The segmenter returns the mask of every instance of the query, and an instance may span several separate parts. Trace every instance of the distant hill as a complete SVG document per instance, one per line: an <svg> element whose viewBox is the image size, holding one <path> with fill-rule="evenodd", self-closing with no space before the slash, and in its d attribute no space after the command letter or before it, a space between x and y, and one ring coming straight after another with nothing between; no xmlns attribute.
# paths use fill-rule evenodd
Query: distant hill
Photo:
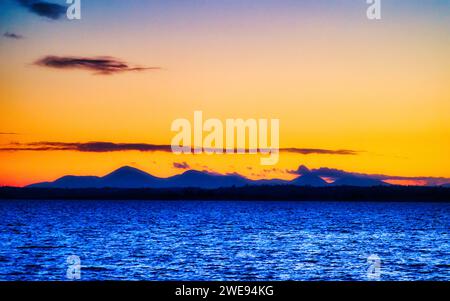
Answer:
<svg viewBox="0 0 450 301"><path fill-rule="evenodd" d="M100 185L103 187L126 188L134 188L157 187L162 187L165 179L156 177L138 169L129 166L125 166L116 170L105 176L100 179Z"/></svg>
<svg viewBox="0 0 450 301"><path fill-rule="evenodd" d="M45 182L28 185L27 187L32 188L99 188L103 187L101 184L101 178L93 176L77 176L67 175L69 176L64 176L58 179L53 182Z"/></svg>
<svg viewBox="0 0 450 301"><path fill-rule="evenodd" d="M223 175L215 174L193 170L189 170L180 175L176 175L167 179L167 187L189 187L212 188L226 187L239 186L243 186L252 184L252 181L246 178L239 175Z"/></svg>
<svg viewBox="0 0 450 301"><path fill-rule="evenodd" d="M390 185L380 180L364 177L351 176L347 175L342 177L335 180L331 185L336 186L354 186L363 187L380 186L385 185L383 186Z"/></svg>
<svg viewBox="0 0 450 301"><path fill-rule="evenodd" d="M192 170L187 171L182 174L173 176L168 178L162 178L156 177L138 169L128 166L124 166L102 177L86 176L65 176L53 182L48 182L38 183L27 186L29 188L173 188L193 187L204 188L213 188L237 186L242 186L254 184L254 182L244 177L237 175L222 175Z"/></svg>
<svg viewBox="0 0 450 301"><path fill-rule="evenodd" d="M108 187L123 188L138 188L151 187L151 183L157 183L156 178L138 169L126 166L124 166L103 177L87 176L64 176L52 182L45 182L28 185L27 188L104 188Z"/></svg>
<svg viewBox="0 0 450 301"><path fill-rule="evenodd" d="M328 185L327 182L318 176L311 173L306 173L303 175L298 177L290 182L290 184L298 186L305 186L320 187Z"/></svg>
<svg viewBox="0 0 450 301"><path fill-rule="evenodd" d="M72 175L64 176L52 182L46 182L38 183L27 186L29 188L68 188L72 189L87 188L185 188L189 187L211 189L225 187L262 186L286 185L318 187L331 186L352 186L367 187L372 186L389 185L382 181L366 177L359 177L346 175L335 180L332 184L328 184L325 180L303 168L300 175L292 181L277 179L272 179L252 180L237 174L219 174L202 171L192 170L188 170L181 174L166 178L162 178L154 176L136 168L128 166L124 166L102 177L90 176L74 176Z"/></svg>

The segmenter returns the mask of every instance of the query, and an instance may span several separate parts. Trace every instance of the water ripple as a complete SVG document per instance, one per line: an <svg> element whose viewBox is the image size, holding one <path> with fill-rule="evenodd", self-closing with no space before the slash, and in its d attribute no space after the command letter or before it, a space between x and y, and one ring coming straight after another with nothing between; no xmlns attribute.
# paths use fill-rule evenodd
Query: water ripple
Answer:
<svg viewBox="0 0 450 301"><path fill-rule="evenodd" d="M381 258L381 280L450 280L450 204L402 203L292 202L219 202L192 201L174 202L152 201L0 201L0 280L66 280L67 256L76 255L81 258L81 280L367 280L368 256L375 254Z"/></svg>

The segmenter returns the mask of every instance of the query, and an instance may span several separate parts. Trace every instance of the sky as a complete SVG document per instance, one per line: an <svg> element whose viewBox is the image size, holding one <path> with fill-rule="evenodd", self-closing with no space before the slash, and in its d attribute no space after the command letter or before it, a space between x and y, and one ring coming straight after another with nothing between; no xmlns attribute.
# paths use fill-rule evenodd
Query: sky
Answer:
<svg viewBox="0 0 450 301"><path fill-rule="evenodd" d="M157 1L81 0L81 20L68 20L58 8L66 1L22 0L1 0L0 9L0 185L20 186L41 181L53 180L64 175L103 175L123 165L134 166L157 176L165 177L190 169L206 170L223 173L238 173L251 178L292 178L299 164L314 168L326 167L364 174L381 174L404 178L405 183L421 184L418 177L450 177L450 1L382 0L381 20L370 20L366 18L367 1L283 0ZM174 134L170 129L172 121L179 118L192 119L196 110L203 111L204 118L280 119L280 148L300 148L300 152L281 152L279 162L273 166L261 166L259 155L176 155L166 151L125 150L117 145L169 145ZM88 148L90 142L107 142L111 146L106 152Z"/></svg>

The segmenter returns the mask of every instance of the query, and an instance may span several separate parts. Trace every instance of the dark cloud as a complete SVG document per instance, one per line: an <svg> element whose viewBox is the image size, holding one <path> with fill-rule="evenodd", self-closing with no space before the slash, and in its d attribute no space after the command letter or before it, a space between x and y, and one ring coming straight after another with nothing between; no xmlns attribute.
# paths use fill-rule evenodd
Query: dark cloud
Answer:
<svg viewBox="0 0 450 301"><path fill-rule="evenodd" d="M127 151L141 151L145 152L154 151L172 152L172 149L170 145L162 145L139 143L124 143L102 142L71 143L61 142L33 142L24 144L18 143L14 143L10 144L10 147L6 147L0 148L0 151L44 151L49 150L62 151L64 150L86 152L104 152ZM357 154L356 151L338 151L322 149L312 149L290 148L281 148L279 151L306 154L327 154L340 155Z"/></svg>
<svg viewBox="0 0 450 301"><path fill-rule="evenodd" d="M18 135L18 133L8 132L0 132L0 135Z"/></svg>
<svg viewBox="0 0 450 301"><path fill-rule="evenodd" d="M4 37L17 40L25 38L23 36L15 33L9 32L5 32L3 35Z"/></svg>
<svg viewBox="0 0 450 301"><path fill-rule="evenodd" d="M132 66L128 63L116 58L107 56L95 57L52 56L46 56L33 63L36 65L44 67L67 70L70 69L78 69L92 71L96 74L106 75L123 72L134 71L161 70L161 67L150 67Z"/></svg>
<svg viewBox="0 0 450 301"><path fill-rule="evenodd" d="M98 152L96 153L105 152L130 151L136 151L149 152L156 151L171 152L171 145L159 145L139 143L123 143L101 142L72 143L60 142L34 142L32 143L13 143L8 147L0 148L0 151L68 151L91 152Z"/></svg>
<svg viewBox="0 0 450 301"><path fill-rule="evenodd" d="M304 154L322 154L327 155L325 154L334 155L356 155L360 152L359 151L351 150L334 150L322 149L302 148L281 148L280 151L285 152L295 153Z"/></svg>
<svg viewBox="0 0 450 301"><path fill-rule="evenodd" d="M346 176L353 176L369 178L375 178L379 180L384 180L388 178L388 176L378 175L374 175L359 173L349 172L342 170L324 167L322 167L315 169L309 169L305 166L304 165L300 165L298 169L294 171L291 171L291 173L301 175L309 174L313 174L320 177L324 177L334 179Z"/></svg>
<svg viewBox="0 0 450 301"><path fill-rule="evenodd" d="M189 169L190 167L190 165L188 163L184 162L178 163L180 162L173 162L173 166L176 168L181 169Z"/></svg>
<svg viewBox="0 0 450 301"><path fill-rule="evenodd" d="M170 145L160 145L140 143L124 143L102 142L71 143L62 142L33 142L24 144L18 143L14 143L9 147L0 148L0 151L46 151L50 150L59 151L67 150L69 151L92 152L104 152L127 151L141 151L145 152L154 151L172 152L172 149ZM314 149L300 149L289 148L285 149L280 149L280 151L307 154L333 154L338 155L342 154L341 151ZM304 150L301 152L297 151L299 150ZM356 155L356 152L352 153Z"/></svg>
<svg viewBox="0 0 450 301"><path fill-rule="evenodd" d="M42 17L49 18L47 19L55 20L59 19L66 14L67 7L59 4L43 1L35 0L16 0L20 5L28 9L30 12Z"/></svg>
<svg viewBox="0 0 450 301"><path fill-rule="evenodd" d="M316 169L308 170L307 168L302 170L301 171L301 166L298 171L300 175L301 174L312 173L314 174L322 177L333 178L333 179L338 178L345 176L353 176L364 177L368 177L368 175L364 174L355 173L349 172L342 170L323 167Z"/></svg>
<svg viewBox="0 0 450 301"><path fill-rule="evenodd" d="M315 169L308 169L306 166L302 165L295 171L290 171L290 173L301 175L309 174L313 174L320 177L324 178L328 178L334 180L344 177L354 177L384 181L391 181L395 180L406 181L421 181L425 183L430 186L442 185L450 182L450 178L438 177L428 177L424 176L418 177L413 177L395 176L380 174L371 174L352 172L348 172L343 170L330 168L326 167L322 167Z"/></svg>

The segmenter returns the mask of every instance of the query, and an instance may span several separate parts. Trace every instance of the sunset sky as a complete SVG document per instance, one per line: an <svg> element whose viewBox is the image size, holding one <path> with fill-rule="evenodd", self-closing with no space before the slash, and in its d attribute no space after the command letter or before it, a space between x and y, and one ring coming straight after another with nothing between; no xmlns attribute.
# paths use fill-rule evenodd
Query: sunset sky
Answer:
<svg viewBox="0 0 450 301"><path fill-rule="evenodd" d="M450 177L450 1L382 0L382 19L375 21L366 19L366 0L331 1L313 0L143 1L99 0L81 1L82 20L68 21L64 15L51 17L32 9L31 1L1 0L0 9L0 185L22 185L55 179L66 174L83 175L103 175L123 165L134 166L157 176L169 176L184 171L179 167L225 173L237 173L253 178L293 178L292 170L303 164L311 168L326 167L367 174L379 174L405 177L405 183L418 183L416 177ZM277 166L261 166L258 155L177 155L164 151L119 150L104 152L83 149L78 143L99 142L169 145L174 134L170 129L172 121L178 118L193 120L194 110L202 110L205 118L280 118L280 144L282 148L299 148L304 152L282 152ZM107 57L114 63L124 63L120 70L103 73L87 69L56 66L42 60L50 56L69 59ZM48 142L71 143L70 150L50 150ZM65 1L50 1L65 6Z"/></svg>

